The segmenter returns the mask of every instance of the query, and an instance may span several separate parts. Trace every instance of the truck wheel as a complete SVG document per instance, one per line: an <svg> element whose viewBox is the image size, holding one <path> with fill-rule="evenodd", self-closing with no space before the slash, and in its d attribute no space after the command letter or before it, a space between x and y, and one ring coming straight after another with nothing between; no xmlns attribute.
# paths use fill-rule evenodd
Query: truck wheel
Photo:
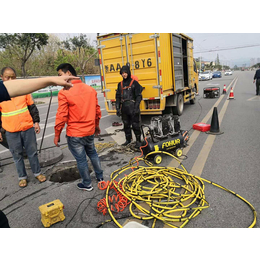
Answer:
<svg viewBox="0 0 260 260"><path fill-rule="evenodd" d="M177 115L181 116L183 112L184 105L183 94L181 93L179 94L178 94L177 98L177 102L176 106L174 106L172 107L172 111L173 115Z"/></svg>

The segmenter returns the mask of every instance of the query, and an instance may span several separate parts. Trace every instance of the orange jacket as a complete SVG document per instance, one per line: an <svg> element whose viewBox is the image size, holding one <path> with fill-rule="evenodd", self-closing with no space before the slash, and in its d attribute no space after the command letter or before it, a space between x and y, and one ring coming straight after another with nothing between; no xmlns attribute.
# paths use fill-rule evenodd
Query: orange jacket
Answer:
<svg viewBox="0 0 260 260"><path fill-rule="evenodd" d="M6 131L10 132L14 132L25 131L32 127L33 127L33 120L31 116L27 106L30 105L34 104L33 100L30 94L28 94L28 95L16 97L11 99L10 101L5 101L0 103L0 110L2 114L1 117L2 122L2 126Z"/></svg>
<svg viewBox="0 0 260 260"><path fill-rule="evenodd" d="M66 123L67 123L67 127L66 132L67 136L74 137L81 137L93 135L95 132L95 127L99 126L99 122L101 117L101 112L99 104L98 106L97 92L91 87L85 84L80 80L72 80L73 87L68 90L60 90L58 97L58 108L56 116L55 127L55 137L59 136Z"/></svg>

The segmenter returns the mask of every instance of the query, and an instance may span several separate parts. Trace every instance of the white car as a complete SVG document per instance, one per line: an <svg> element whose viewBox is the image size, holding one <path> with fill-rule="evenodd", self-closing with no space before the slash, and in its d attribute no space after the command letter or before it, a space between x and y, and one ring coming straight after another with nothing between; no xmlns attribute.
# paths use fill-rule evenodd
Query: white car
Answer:
<svg viewBox="0 0 260 260"><path fill-rule="evenodd" d="M225 71L225 75L224 73L225 76L230 75L232 75L233 74L231 70Z"/></svg>
<svg viewBox="0 0 260 260"><path fill-rule="evenodd" d="M204 71L207 72L210 74L210 78L212 81L213 75L212 71Z"/></svg>
<svg viewBox="0 0 260 260"><path fill-rule="evenodd" d="M203 72L199 74L199 80L208 80L212 79L212 74L211 76L209 72Z"/></svg>

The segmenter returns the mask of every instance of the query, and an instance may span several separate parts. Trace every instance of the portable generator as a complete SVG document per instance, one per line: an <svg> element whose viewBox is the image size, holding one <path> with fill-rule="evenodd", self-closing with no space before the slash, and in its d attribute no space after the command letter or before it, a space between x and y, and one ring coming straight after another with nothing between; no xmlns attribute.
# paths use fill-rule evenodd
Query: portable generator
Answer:
<svg viewBox="0 0 260 260"><path fill-rule="evenodd" d="M220 88L218 87L206 87L208 88L204 88L203 91L204 91L203 93L203 97L206 98L213 98L220 97Z"/></svg>
<svg viewBox="0 0 260 260"><path fill-rule="evenodd" d="M183 148L187 146L187 143L189 139L188 131L184 131L180 129L180 122L179 117L171 114L167 115L152 117L151 120L150 125L141 125L141 129L144 140L146 137L147 143L146 143L145 139L142 143L142 150L145 156L151 152L158 151L173 152L175 156L180 157L183 153ZM151 155L151 156L155 163L158 164L162 162L162 156L159 154ZM145 126L149 129L148 134L147 132L148 137L145 136L144 131Z"/></svg>

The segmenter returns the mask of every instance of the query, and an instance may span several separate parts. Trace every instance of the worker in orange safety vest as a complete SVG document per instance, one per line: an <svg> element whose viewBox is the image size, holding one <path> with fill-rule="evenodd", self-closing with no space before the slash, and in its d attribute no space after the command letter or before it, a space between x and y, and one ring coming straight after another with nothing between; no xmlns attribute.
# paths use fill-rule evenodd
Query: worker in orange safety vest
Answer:
<svg viewBox="0 0 260 260"><path fill-rule="evenodd" d="M35 177L41 182L46 181L46 177L41 174L41 170L38 158L37 149L37 144L36 137L35 133L40 133L39 119L39 112L33 101L33 100L30 94L26 95L13 98L9 101L5 101L0 103L0 110L1 114L0 127L4 129L9 149L12 154L17 169L19 180L19 186L23 187L27 186L27 175L23 159L23 147L24 147L29 160L32 171ZM1 76L3 81L13 80L16 79L16 73L14 69L10 67L4 67L1 72ZM0 142L4 140L0 132Z"/></svg>

